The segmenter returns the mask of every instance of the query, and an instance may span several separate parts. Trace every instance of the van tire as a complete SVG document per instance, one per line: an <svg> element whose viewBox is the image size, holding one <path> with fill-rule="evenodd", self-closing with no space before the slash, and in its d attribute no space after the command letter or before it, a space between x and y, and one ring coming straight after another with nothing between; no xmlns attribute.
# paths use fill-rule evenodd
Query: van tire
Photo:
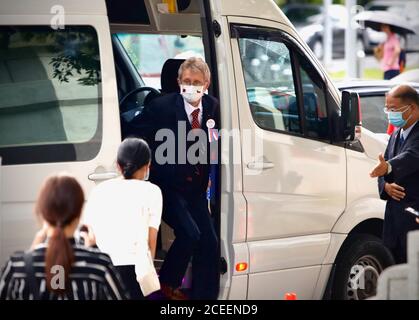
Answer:
<svg viewBox="0 0 419 320"><path fill-rule="evenodd" d="M348 239L338 256L336 264L336 270L333 283L332 292L332 299L343 300L362 300L376 295L376 288L379 274L388 267L394 264L394 260L392 254L383 244L381 239L376 236L368 234L355 234ZM364 279L364 290L354 288L352 284L354 284L353 280L356 276L361 271L364 270L365 277L361 277Z"/></svg>

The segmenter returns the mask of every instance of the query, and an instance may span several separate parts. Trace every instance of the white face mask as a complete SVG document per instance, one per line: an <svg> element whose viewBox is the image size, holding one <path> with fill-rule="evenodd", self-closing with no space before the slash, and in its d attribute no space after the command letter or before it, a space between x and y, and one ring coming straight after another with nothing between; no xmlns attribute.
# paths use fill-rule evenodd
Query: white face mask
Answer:
<svg viewBox="0 0 419 320"><path fill-rule="evenodd" d="M180 92L184 99L189 103L194 103L200 100L202 97L204 93L204 86L181 85L180 85Z"/></svg>

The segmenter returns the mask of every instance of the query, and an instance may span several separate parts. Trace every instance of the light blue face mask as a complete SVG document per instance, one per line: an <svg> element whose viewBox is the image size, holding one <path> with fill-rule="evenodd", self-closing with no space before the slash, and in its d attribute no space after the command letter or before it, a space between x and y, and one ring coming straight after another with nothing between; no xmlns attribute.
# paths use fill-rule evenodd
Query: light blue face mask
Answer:
<svg viewBox="0 0 419 320"><path fill-rule="evenodd" d="M388 120L391 124L397 127L404 127L411 116L410 115L408 119L403 119L403 113L407 111L409 108L409 106L402 111L391 111L387 112Z"/></svg>

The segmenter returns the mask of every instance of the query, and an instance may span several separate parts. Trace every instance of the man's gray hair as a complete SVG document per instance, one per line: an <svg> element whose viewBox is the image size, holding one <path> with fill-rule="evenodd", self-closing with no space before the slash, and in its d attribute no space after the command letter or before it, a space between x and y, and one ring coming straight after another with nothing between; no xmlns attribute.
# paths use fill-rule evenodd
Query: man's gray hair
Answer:
<svg viewBox="0 0 419 320"><path fill-rule="evenodd" d="M211 77L211 73L209 68L206 62L200 58L196 57L191 57L184 61L181 65L178 71L178 79L181 80L184 70L188 69L192 71L193 72L201 72L204 76L204 78L206 82L210 82Z"/></svg>

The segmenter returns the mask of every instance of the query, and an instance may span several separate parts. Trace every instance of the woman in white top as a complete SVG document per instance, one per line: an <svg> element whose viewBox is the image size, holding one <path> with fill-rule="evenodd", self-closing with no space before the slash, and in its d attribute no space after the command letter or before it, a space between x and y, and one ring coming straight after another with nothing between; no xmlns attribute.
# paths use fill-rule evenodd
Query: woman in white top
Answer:
<svg viewBox="0 0 419 320"><path fill-rule="evenodd" d="M152 262L155 254L156 248L157 235L161 220L162 206L162 195L159 187L147 181L149 173L151 154L149 147L143 139L129 138L123 141L118 149L117 163L123 177L106 181L96 186L90 195L84 214L84 223L91 227L96 237L97 246L104 252L108 253L121 275L124 282L130 293L132 299L141 299L150 292L143 292L149 278L148 275L152 272L158 284L156 273Z"/></svg>

